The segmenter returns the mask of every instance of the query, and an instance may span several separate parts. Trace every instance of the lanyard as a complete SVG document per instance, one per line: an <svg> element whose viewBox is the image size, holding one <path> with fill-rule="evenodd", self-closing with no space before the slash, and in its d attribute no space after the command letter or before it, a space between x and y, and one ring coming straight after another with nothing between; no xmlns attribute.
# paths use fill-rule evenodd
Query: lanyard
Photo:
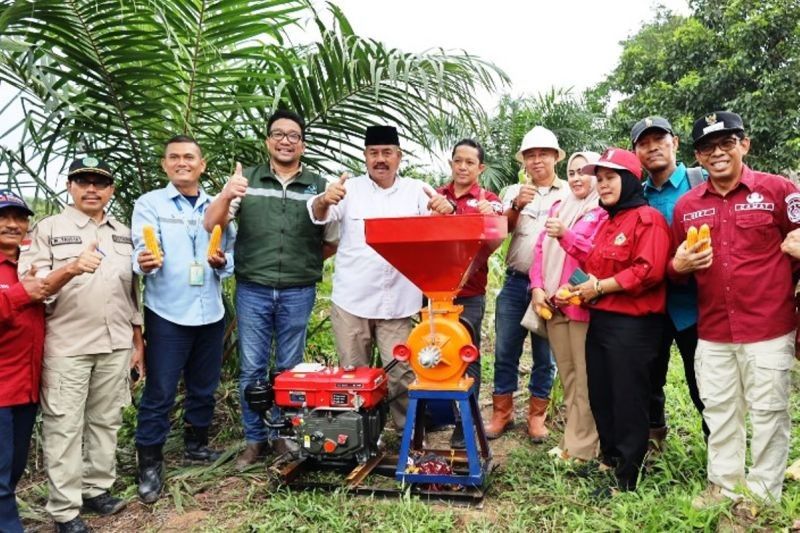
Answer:
<svg viewBox="0 0 800 533"><path fill-rule="evenodd" d="M193 217L189 220L184 214L179 195L172 198L173 201L180 214L181 219L192 244L192 255L195 262L198 262L197 257L197 248L196 244L198 232L198 228L205 208L205 203L202 204L200 208L200 217Z"/></svg>

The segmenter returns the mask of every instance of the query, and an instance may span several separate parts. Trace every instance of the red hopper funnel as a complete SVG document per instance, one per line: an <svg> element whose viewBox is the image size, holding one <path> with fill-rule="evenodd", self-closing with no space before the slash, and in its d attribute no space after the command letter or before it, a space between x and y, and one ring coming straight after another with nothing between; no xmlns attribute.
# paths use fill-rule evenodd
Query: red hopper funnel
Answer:
<svg viewBox="0 0 800 533"><path fill-rule="evenodd" d="M503 241L507 234L507 220L505 216L473 214L469 215L424 216L365 219L366 242L399 271L431 298L454 296L470 274L472 266L481 259L486 259Z"/></svg>

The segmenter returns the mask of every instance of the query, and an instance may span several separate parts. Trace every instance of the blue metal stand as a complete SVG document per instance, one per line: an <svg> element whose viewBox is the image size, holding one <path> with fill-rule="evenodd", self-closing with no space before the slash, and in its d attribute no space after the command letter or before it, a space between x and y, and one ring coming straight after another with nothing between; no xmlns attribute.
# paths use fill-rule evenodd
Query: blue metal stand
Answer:
<svg viewBox="0 0 800 533"><path fill-rule="evenodd" d="M491 462L491 454L485 434L477 399L477 385L473 384L468 390L422 390L410 389L407 416L396 472L396 479L410 483L456 484L466 486L479 486L483 484ZM430 451L441 455L448 461L451 457L464 456L460 452L424 450L422 444L424 433L423 418L425 402L429 400L445 400L456 401L460 412L465 438L468 474L434 475L407 472L410 451ZM420 428L419 432L414 430ZM480 444L480 455L478 448Z"/></svg>

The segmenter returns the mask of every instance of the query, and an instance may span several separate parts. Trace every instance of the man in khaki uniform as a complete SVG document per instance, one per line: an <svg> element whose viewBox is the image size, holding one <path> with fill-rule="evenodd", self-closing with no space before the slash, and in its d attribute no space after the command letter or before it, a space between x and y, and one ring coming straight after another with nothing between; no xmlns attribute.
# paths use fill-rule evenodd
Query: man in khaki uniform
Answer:
<svg viewBox="0 0 800 533"><path fill-rule="evenodd" d="M124 508L125 502L108 493L115 480L115 458L118 430L122 423L121 409L131 401L127 380L130 368L136 366L143 375L142 320L138 309L131 263L132 244L130 229L104 212L114 190L111 170L106 164L90 156L73 162L69 169L67 189L74 202L57 215L43 219L33 230L30 250L21 256L18 266L22 275L35 265L38 276L44 276L51 295L46 301L46 328L41 396L43 416L44 455L49 484L49 498L46 508L56 522L57 531L70 532L88 531L79 514L81 508L103 515L115 513Z"/></svg>

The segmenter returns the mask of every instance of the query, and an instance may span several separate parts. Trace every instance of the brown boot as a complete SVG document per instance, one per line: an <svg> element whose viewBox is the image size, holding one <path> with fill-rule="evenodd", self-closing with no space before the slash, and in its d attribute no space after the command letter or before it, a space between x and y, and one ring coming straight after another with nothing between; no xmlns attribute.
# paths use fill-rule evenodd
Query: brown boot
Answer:
<svg viewBox="0 0 800 533"><path fill-rule="evenodd" d="M514 424L513 415L513 393L507 394L493 395L493 411L491 420L489 424L485 426L485 431L487 439L495 439L501 436L507 430L513 428Z"/></svg>
<svg viewBox="0 0 800 533"><path fill-rule="evenodd" d="M542 443L550 433L545 425L546 413L550 400L531 396L529 400L529 406L527 419L528 425L528 434L532 439L534 443Z"/></svg>
<svg viewBox="0 0 800 533"><path fill-rule="evenodd" d="M264 458L269 451L269 442L263 442L261 443L248 443L242 453L237 457L236 464L237 469L242 470Z"/></svg>

